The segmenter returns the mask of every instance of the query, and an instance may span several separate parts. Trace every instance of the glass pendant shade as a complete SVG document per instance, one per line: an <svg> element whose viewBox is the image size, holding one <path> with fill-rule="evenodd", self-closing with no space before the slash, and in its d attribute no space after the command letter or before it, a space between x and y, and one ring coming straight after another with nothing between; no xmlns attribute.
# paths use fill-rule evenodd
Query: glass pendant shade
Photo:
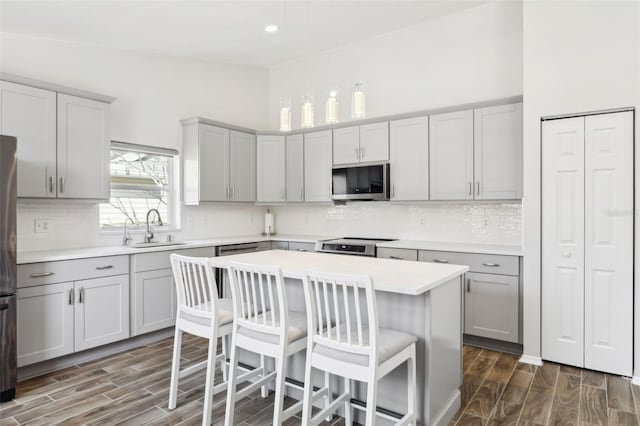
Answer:
<svg viewBox="0 0 640 426"><path fill-rule="evenodd" d="M339 113L339 109L338 94L337 90L330 90L329 97L326 102L325 113L326 124L337 123L338 121Z"/></svg>
<svg viewBox="0 0 640 426"><path fill-rule="evenodd" d="M301 128L310 128L314 126L314 109L313 98L310 94L302 97L301 116Z"/></svg>
<svg viewBox="0 0 640 426"><path fill-rule="evenodd" d="M366 117L366 102L365 83L360 81L355 83L352 96L352 118L357 119L361 119Z"/></svg>
<svg viewBox="0 0 640 426"><path fill-rule="evenodd" d="M292 103L290 98L281 98L280 103L280 131L285 132L291 131L291 109Z"/></svg>

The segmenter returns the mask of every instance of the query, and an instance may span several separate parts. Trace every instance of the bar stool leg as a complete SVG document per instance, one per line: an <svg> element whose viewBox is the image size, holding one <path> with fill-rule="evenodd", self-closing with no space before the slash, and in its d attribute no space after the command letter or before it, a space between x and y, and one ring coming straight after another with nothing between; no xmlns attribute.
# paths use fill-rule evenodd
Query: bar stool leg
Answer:
<svg viewBox="0 0 640 426"><path fill-rule="evenodd" d="M171 410L176 408L177 400L178 381L179 377L180 365L181 350L182 336L182 331L177 326L175 329L174 346L173 351L172 366L170 384L170 390L169 403L168 408Z"/></svg>
<svg viewBox="0 0 640 426"><path fill-rule="evenodd" d="M376 418L377 387L377 380L376 375L374 369L373 373L369 379L367 385L366 417L365 425L369 426L375 426Z"/></svg>
<svg viewBox="0 0 640 426"><path fill-rule="evenodd" d="M411 424L416 425L416 402L417 398L416 385L416 348L415 344L412 344L410 352L410 357L408 360L408 364L407 368L408 374L408 413L412 414Z"/></svg>
<svg viewBox="0 0 640 426"><path fill-rule="evenodd" d="M237 355L238 349L235 340L233 336L231 344L231 357L229 369L229 378L227 392L227 396L225 416L224 426L234 426L234 416L236 392L237 380L237 368L238 362Z"/></svg>
<svg viewBox="0 0 640 426"><path fill-rule="evenodd" d="M221 340L222 346L223 359L221 365L223 380L226 383L228 380L228 367L227 363L228 355L228 344L227 340L228 336L222 336Z"/></svg>
<svg viewBox="0 0 640 426"><path fill-rule="evenodd" d="M330 381L330 373L325 371L324 376L324 384L327 389L327 395L325 398L325 407L328 407L331 403L332 397L332 393ZM328 422L332 421L333 417L333 413L331 413L324 419Z"/></svg>
<svg viewBox="0 0 640 426"><path fill-rule="evenodd" d="M350 400L347 400L344 404L344 410L345 426L352 426L352 409L351 405ZM351 390L351 380L345 377L344 380L344 392L349 394L349 399L352 395Z"/></svg>
<svg viewBox="0 0 640 426"><path fill-rule="evenodd" d="M304 425L308 425L312 418L312 403L313 387L312 376L313 368L311 364L311 351L307 350L305 370L304 389L303 400L302 423Z"/></svg>
<svg viewBox="0 0 640 426"><path fill-rule="evenodd" d="M280 425L282 422L282 415L284 400L285 375L286 371L287 357L283 354L278 358L276 358L276 369L277 373L274 406L273 425Z"/></svg>
<svg viewBox="0 0 640 426"><path fill-rule="evenodd" d="M211 422L213 399L213 392L215 372L217 349L217 339L216 328L215 326L209 340L209 345L206 376L205 389L203 419L202 426L209 426Z"/></svg>
<svg viewBox="0 0 640 426"><path fill-rule="evenodd" d="M262 377L266 376L267 374L266 368L265 357L264 355L260 355L260 363L262 370ZM263 398L267 398L269 394L269 392L268 387L265 385L261 387L261 397Z"/></svg>

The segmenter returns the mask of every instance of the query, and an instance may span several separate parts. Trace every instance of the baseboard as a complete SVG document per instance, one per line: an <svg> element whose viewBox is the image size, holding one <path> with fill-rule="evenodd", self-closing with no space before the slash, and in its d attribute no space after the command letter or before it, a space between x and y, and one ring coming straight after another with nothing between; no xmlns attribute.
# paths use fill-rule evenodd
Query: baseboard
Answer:
<svg viewBox="0 0 640 426"><path fill-rule="evenodd" d="M519 355L523 354L523 346L520 344L482 337L465 334L463 336L463 344L473 346L504 352Z"/></svg>
<svg viewBox="0 0 640 426"><path fill-rule="evenodd" d="M461 395L460 390L456 389L449 398L441 410L432 418L431 425L437 426L440 425L447 426L454 417L461 406Z"/></svg>
<svg viewBox="0 0 640 426"><path fill-rule="evenodd" d="M103 346L49 360L48 360L18 368L18 381L20 381L76 365L137 348L146 345L153 343L174 335L174 327L169 328L145 334Z"/></svg>
<svg viewBox="0 0 640 426"><path fill-rule="evenodd" d="M539 357L528 355L523 354L520 358L518 362L528 364L539 366L543 366L543 362L541 358Z"/></svg>
<svg viewBox="0 0 640 426"><path fill-rule="evenodd" d="M640 386L640 376L636 376L638 375L631 377L631 383L635 385Z"/></svg>

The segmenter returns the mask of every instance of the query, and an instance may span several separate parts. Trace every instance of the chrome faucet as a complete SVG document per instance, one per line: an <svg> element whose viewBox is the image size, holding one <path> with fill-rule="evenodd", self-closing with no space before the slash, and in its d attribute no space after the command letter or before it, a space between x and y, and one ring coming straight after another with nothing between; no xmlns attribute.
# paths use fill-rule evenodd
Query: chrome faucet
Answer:
<svg viewBox="0 0 640 426"><path fill-rule="evenodd" d="M150 221L149 221L151 213L155 213L157 217L158 226L162 226L163 224L159 211L157 209L153 208L148 211L146 217L146 226L145 243L149 243L153 241L154 235L150 227Z"/></svg>
<svg viewBox="0 0 640 426"><path fill-rule="evenodd" d="M131 218L127 217L124 222L124 233L122 241L123 246L127 246L129 241L133 239L128 235L127 230L127 221L130 221L132 225L135 225L134 221Z"/></svg>

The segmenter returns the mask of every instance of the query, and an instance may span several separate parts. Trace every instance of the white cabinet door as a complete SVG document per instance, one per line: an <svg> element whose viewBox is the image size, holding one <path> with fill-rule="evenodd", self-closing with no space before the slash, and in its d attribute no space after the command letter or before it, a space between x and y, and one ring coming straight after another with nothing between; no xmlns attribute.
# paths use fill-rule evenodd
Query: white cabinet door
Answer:
<svg viewBox="0 0 640 426"><path fill-rule="evenodd" d="M522 198L523 137L522 112L522 103L477 109L474 113L474 153L475 199L517 199Z"/></svg>
<svg viewBox="0 0 640 426"><path fill-rule="evenodd" d="M17 197L34 197L39 198L56 197L56 93L49 91L7 82L0 82L0 134L16 137L18 141L17 148Z"/></svg>
<svg viewBox="0 0 640 426"><path fill-rule="evenodd" d="M129 275L120 275L116 276L92 279L74 282L76 297L75 322L75 351L79 351L121 340L129 337Z"/></svg>
<svg viewBox="0 0 640 426"><path fill-rule="evenodd" d="M60 283L17 289L17 337L18 367L27 365L68 354L74 352L74 292L73 283Z"/></svg>
<svg viewBox="0 0 640 426"><path fill-rule="evenodd" d="M331 200L331 179L332 157L332 134L331 130L322 131L307 133L304 136L304 142L305 202L327 202Z"/></svg>
<svg viewBox="0 0 640 426"><path fill-rule="evenodd" d="M229 130L205 124L200 124L198 128L198 165L200 173L200 201L227 201L229 194L229 144L230 132Z"/></svg>
<svg viewBox="0 0 640 426"><path fill-rule="evenodd" d="M390 122L390 162L391 200L429 200L429 165L428 116Z"/></svg>
<svg viewBox="0 0 640 426"><path fill-rule="evenodd" d="M156 270L136 273L133 284L132 295L132 335L135 336L157 330L173 326L175 324L176 308L176 303L175 288L171 269Z"/></svg>
<svg viewBox="0 0 640 426"><path fill-rule="evenodd" d="M466 273L465 312L465 333L478 336L517 343L518 339L519 320L518 309L518 277L501 275L477 273Z"/></svg>
<svg viewBox="0 0 640 426"><path fill-rule="evenodd" d="M626 376L632 376L633 344L633 212L634 207L633 128L633 112L621 112L617 113L589 116L585 118L585 193L584 206L585 220L584 224L585 240L585 285L584 364L585 368ZM573 214L582 214L580 210Z"/></svg>
<svg viewBox="0 0 640 426"><path fill-rule="evenodd" d="M374 123L360 126L360 162L374 162L389 161L389 122L382 122L380 123Z"/></svg>
<svg viewBox="0 0 640 426"><path fill-rule="evenodd" d="M229 171L229 178L231 195L229 200L237 202L256 202L256 136L251 134L235 131L230 131L229 150L230 154Z"/></svg>
<svg viewBox="0 0 640 426"><path fill-rule="evenodd" d="M542 237L542 358L575 366L584 366L584 207L584 117L559 120L544 121L542 132Z"/></svg>
<svg viewBox="0 0 640 426"><path fill-rule="evenodd" d="M333 164L336 165L357 163L360 159L360 145L359 141L360 135L360 127L358 126L342 128L333 130Z"/></svg>
<svg viewBox="0 0 640 426"><path fill-rule="evenodd" d="M284 202L286 198L285 189L285 136L272 136L262 135L257 137L257 202Z"/></svg>
<svg viewBox="0 0 640 426"><path fill-rule="evenodd" d="M286 141L286 202L304 202L304 142L302 133L297 135L287 136Z"/></svg>
<svg viewBox="0 0 640 426"><path fill-rule="evenodd" d="M473 110L469 110L429 116L429 146L430 158L429 162L430 184L430 200L458 200L473 199L473 177L474 157L473 152L474 148L473 139Z"/></svg>
<svg viewBox="0 0 640 426"><path fill-rule="evenodd" d="M57 152L58 198L89 199L109 199L110 193L110 104L58 93L57 128Z"/></svg>

